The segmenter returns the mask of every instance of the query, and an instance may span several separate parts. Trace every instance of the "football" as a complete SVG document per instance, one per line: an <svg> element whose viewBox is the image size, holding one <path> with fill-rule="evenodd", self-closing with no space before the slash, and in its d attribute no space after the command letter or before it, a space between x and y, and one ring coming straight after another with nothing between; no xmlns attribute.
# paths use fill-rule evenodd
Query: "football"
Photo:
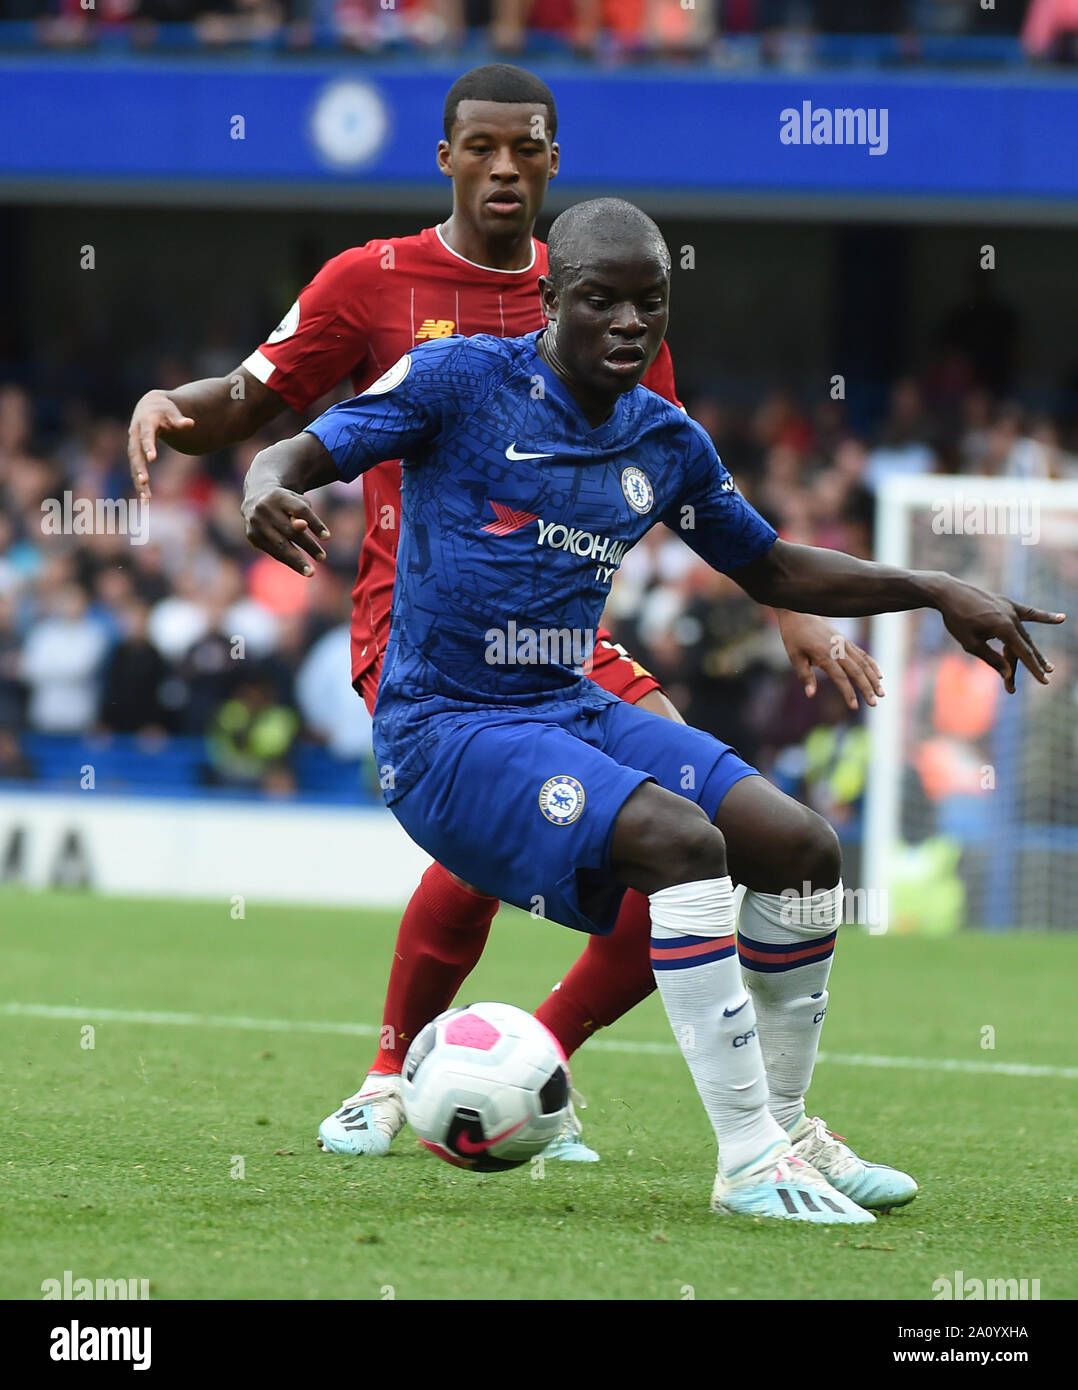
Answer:
<svg viewBox="0 0 1078 1390"><path fill-rule="evenodd" d="M427 1024L413 1040L404 1063L402 1093L406 1116L422 1143L445 1161L478 1172L502 1171L525 1164L559 1134L570 1102L570 1071L561 1047L547 1028L529 1013L507 1004L487 1002L451 1009Z"/></svg>

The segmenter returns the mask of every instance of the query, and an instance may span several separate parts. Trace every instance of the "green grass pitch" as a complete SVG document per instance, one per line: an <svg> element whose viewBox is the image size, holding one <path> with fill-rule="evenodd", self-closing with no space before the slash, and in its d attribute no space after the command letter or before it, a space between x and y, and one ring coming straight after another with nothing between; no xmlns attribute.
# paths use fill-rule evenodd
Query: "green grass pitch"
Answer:
<svg viewBox="0 0 1078 1390"><path fill-rule="evenodd" d="M708 1214L715 1151L708 1127L655 997L574 1059L574 1082L587 1098L586 1135L603 1161L478 1177L437 1162L405 1130L388 1159L348 1161L321 1155L313 1141L318 1121L362 1080L371 1053L397 917L390 913L247 907L245 920L232 920L228 905L162 903L6 892L0 895L4 966L0 989L1 1225L0 1297L38 1300L46 1278L148 1278L152 1298L930 1299L937 1276L1039 1278L1042 1299L1078 1297L1073 1116L1078 1094L1078 1033L1073 1026L1076 938L1059 935L965 935L944 940L874 938L843 931L831 983L831 1005L810 1106L868 1157L902 1165L922 1184L916 1203L865 1228L803 1227ZM574 957L582 937L504 909L465 996L535 1006ZM370 1036L311 1029L332 1023L370 1026ZM186 1021L131 1020L130 1013L187 1015ZM1016 1063L1044 1073L1007 1074Z"/></svg>

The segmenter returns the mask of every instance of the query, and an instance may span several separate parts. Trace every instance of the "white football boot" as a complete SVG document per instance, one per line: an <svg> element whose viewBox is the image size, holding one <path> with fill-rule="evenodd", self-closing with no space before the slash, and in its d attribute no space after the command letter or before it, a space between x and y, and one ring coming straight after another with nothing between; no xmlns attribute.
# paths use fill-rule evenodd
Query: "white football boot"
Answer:
<svg viewBox="0 0 1078 1390"><path fill-rule="evenodd" d="M342 1106L319 1125L318 1142L324 1152L350 1156L386 1156L393 1140L405 1125L405 1114L401 1094L401 1075L371 1073L356 1094L342 1102Z"/></svg>
<svg viewBox="0 0 1078 1390"><path fill-rule="evenodd" d="M839 1192L814 1168L791 1152L785 1141L779 1141L759 1159L726 1177L720 1170L716 1179L710 1204L712 1212L774 1218L824 1224L867 1224L875 1221L875 1217Z"/></svg>
<svg viewBox="0 0 1078 1390"><path fill-rule="evenodd" d="M909 1203L918 1194L918 1183L907 1174L889 1166L865 1162L843 1141L843 1137L828 1130L821 1118L804 1116L789 1133L792 1153L813 1166L842 1194L862 1207L875 1210L885 1210Z"/></svg>

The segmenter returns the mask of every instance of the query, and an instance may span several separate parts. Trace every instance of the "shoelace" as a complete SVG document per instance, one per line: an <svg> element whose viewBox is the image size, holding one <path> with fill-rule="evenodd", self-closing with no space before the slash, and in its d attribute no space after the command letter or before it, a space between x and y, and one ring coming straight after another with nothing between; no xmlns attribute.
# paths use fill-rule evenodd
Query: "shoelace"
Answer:
<svg viewBox="0 0 1078 1390"><path fill-rule="evenodd" d="M805 1168L809 1166L802 1160L791 1154L782 1157L776 1162L773 1179L777 1182L795 1180L793 1168Z"/></svg>
<svg viewBox="0 0 1078 1390"><path fill-rule="evenodd" d="M826 1163L825 1178L828 1174L835 1175L856 1171L858 1160L847 1148L836 1148L832 1146L845 1145L844 1137L828 1130L820 1117L813 1117L809 1120L810 1132L804 1137L812 1142L807 1150L809 1160L813 1163Z"/></svg>
<svg viewBox="0 0 1078 1390"><path fill-rule="evenodd" d="M839 1142L845 1143L847 1138L833 1131L830 1131L820 1117L812 1117L809 1121L810 1126L812 1126L818 1137L827 1136Z"/></svg>

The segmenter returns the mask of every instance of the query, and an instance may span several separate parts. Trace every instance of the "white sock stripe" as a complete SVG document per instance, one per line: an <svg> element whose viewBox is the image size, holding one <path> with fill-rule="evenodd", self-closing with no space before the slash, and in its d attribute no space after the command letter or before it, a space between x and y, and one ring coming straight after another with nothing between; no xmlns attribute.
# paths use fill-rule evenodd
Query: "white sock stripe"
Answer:
<svg viewBox="0 0 1078 1390"><path fill-rule="evenodd" d="M843 895L843 886L841 880L836 886L805 896L788 891L782 894L766 894L751 890L746 893L742 908L742 923L751 916L752 930L747 934L766 943L778 943L805 936L812 938L828 935L840 924Z"/></svg>
<svg viewBox="0 0 1078 1390"><path fill-rule="evenodd" d="M652 934L659 938L684 935L710 937L729 935L733 932L736 919L736 909L731 878L727 875L719 878L675 885L649 895Z"/></svg>

